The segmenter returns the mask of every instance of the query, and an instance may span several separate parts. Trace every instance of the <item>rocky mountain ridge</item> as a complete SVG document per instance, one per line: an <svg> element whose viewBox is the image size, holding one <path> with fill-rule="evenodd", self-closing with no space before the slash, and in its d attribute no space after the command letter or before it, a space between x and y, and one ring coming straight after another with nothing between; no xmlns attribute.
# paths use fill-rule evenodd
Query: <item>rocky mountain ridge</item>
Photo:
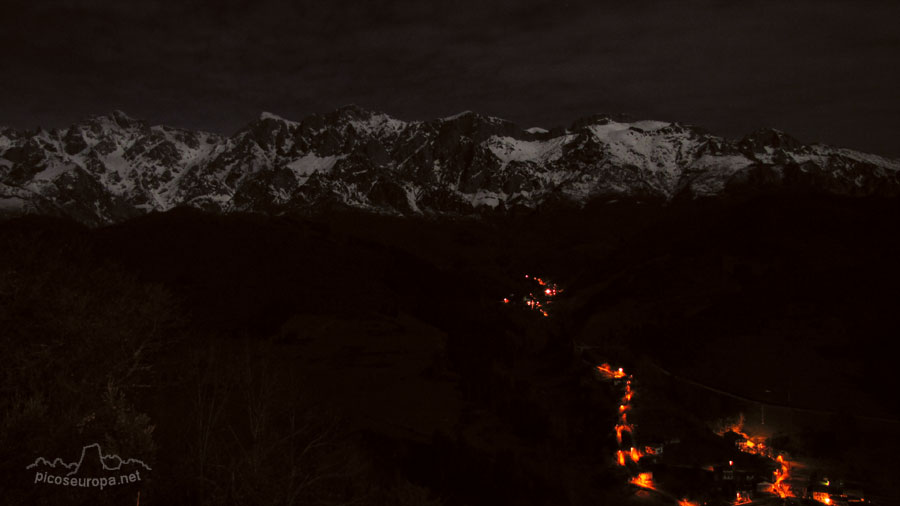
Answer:
<svg viewBox="0 0 900 506"><path fill-rule="evenodd" d="M65 129L24 131L0 128L0 213L7 215L34 213L68 216L88 225L110 224L153 211L162 211L185 205L216 212L248 211L275 214L293 211L307 212L341 206L398 215L467 215L536 207L557 201L581 205L592 199L672 199L724 196L738 192L785 188L850 196L895 196L900 194L900 161L847 149L804 144L778 130L759 130L735 142L684 124L597 115L579 119L566 129L521 128L509 121L470 112L428 121L404 121L349 105L326 114L313 114L297 122L266 113L231 136L146 124L119 111L85 120Z"/></svg>

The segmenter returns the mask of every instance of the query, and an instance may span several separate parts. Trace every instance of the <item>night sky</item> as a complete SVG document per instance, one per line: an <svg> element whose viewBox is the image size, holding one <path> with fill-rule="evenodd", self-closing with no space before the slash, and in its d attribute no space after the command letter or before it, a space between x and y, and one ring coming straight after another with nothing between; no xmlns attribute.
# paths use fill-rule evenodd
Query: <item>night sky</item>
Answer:
<svg viewBox="0 0 900 506"><path fill-rule="evenodd" d="M434 2L321 0L316 2L271 0L161 1L127 2L120 0L53 1L3 0L0 6L0 124L22 128L64 126L84 117L120 109L151 122L231 133L266 110L293 119L352 103L405 119L429 119L470 110L510 119L525 127L567 125L576 118L596 113L625 113L637 119L662 119L694 124L733 138L766 125L784 130L805 142L822 142L900 157L900 1L815 1L727 2L721 1L621 2L520 0L497 2L471 0Z"/></svg>

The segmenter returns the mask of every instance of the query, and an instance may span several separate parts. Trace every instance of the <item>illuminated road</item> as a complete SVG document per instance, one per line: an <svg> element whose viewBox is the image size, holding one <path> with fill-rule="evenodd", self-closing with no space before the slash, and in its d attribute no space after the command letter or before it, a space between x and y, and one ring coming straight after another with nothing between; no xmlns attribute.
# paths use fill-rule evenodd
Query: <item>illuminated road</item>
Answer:
<svg viewBox="0 0 900 506"><path fill-rule="evenodd" d="M626 373L623 368L616 368L605 363L595 367L597 373L604 381L611 381L620 389L621 395L618 411L618 421L614 428L619 447L615 456L616 465L623 467L636 466L639 470L629 483L643 490L652 491L682 506L695 505L686 498L680 498L658 488L653 481L651 472L640 471L640 461L642 457L653 454L655 450L649 447L624 446L625 439L623 435L627 432L632 436L627 439L633 443L635 427L628 419L628 414L631 410L631 402L635 395L633 387L633 376ZM779 467L774 474L775 481L772 487L772 494L751 501L738 495L733 504L782 504L785 498L794 497L804 481L793 472L803 468L802 464L789 460L785 455L774 453L767 443L767 437L762 435L750 435L745 430L743 416L739 422L723 429L720 436L730 431L743 437L745 441L739 447L742 452L763 456L773 460Z"/></svg>

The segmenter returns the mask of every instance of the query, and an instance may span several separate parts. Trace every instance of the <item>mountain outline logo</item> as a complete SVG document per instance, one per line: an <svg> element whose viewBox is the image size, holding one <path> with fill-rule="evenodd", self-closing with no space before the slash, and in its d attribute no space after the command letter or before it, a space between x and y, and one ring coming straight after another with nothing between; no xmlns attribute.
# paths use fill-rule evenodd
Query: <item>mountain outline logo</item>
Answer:
<svg viewBox="0 0 900 506"><path fill-rule="evenodd" d="M140 471L152 471L151 467L139 459L132 458L124 459L115 454L104 454L99 442L83 446L79 460L72 462L67 462L58 457L51 460L44 457L38 457L30 464L26 466L26 470L35 470L34 483L40 483L79 487L98 487L102 489L107 486L135 483L141 481ZM66 474L54 474L55 470L66 470ZM87 473L83 473L84 469L88 469Z"/></svg>
<svg viewBox="0 0 900 506"><path fill-rule="evenodd" d="M39 466L44 465L54 469L58 466L71 470L65 476L70 476L77 473L84 462L89 450L95 450L99 457L99 461L104 471L120 471L123 465L139 465L148 471L153 470L141 460L132 458L124 460L116 454L104 455L99 443L93 443L82 448L81 456L77 462L67 463L58 457L50 461L43 457L36 458L36 460L25 468L29 470ZM114 460L116 465L107 465L108 460Z"/></svg>

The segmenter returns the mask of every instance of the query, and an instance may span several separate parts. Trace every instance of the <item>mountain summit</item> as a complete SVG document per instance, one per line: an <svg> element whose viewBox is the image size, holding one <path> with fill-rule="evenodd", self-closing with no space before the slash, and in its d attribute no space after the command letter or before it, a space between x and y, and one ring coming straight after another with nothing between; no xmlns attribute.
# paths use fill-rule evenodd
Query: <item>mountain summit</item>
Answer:
<svg viewBox="0 0 900 506"><path fill-rule="evenodd" d="M741 192L787 189L856 196L900 195L900 161L841 148L804 144L778 130L760 130L734 141L677 123L595 115L580 119L566 129L521 128L511 122L470 112L428 121L404 121L355 106L346 106L325 114L314 114L296 122L265 112L232 136L148 124L119 111L85 120L64 129L28 131L0 130L0 214L40 213L67 216L90 225L112 223L145 213L186 205L217 212L247 211L269 213L315 210L334 205L400 215L463 215L538 206L552 200L582 204L593 199L638 198L670 201L677 198L718 197Z"/></svg>

